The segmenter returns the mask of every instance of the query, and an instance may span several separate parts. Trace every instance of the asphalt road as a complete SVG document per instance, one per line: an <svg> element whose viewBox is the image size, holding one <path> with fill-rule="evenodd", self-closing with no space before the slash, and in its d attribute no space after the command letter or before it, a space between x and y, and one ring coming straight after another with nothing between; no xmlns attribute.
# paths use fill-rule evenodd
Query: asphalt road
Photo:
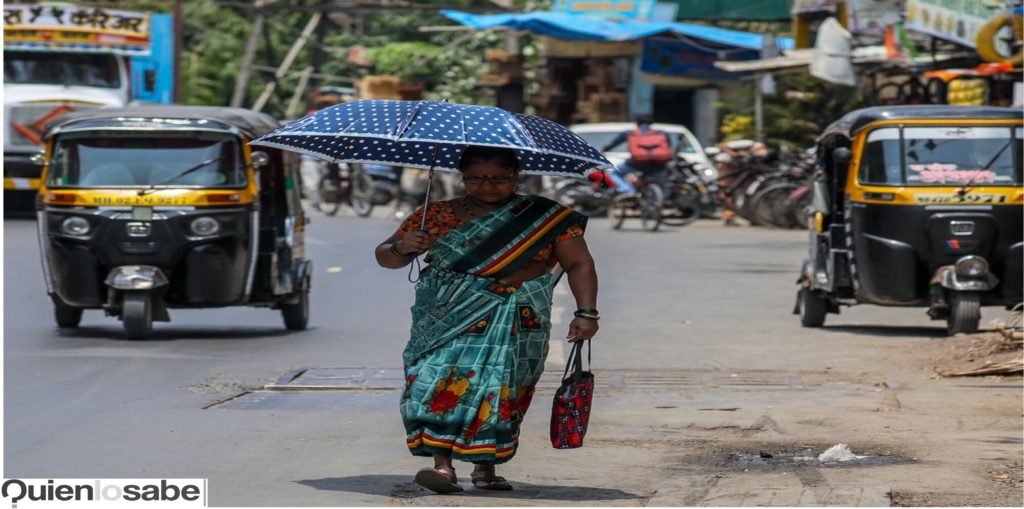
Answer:
<svg viewBox="0 0 1024 509"><path fill-rule="evenodd" d="M430 496L408 483L425 462L406 453L395 387L413 294L405 272L377 268L371 250L398 225L383 215L360 220L347 211L332 219L314 214L306 245L314 264L311 329L300 333L286 332L278 312L263 309L171 310L172 323L157 323L152 341L126 341L118 321L90 310L77 330L57 330L42 279L33 221L4 221L4 476L8 478L208 478L211 506L462 505L751 505L773 501L787 505L875 504L885 502L898 475L922 490L965 475L952 467L940 475L899 466L877 467L859 481L828 482L836 472L795 475L776 470L755 477L725 460L729 448L810 445L821 449L844 439L882 456L889 448L910 457L925 456L934 437L923 438L920 431L945 418L926 411L874 428L887 399L872 385L895 375L922 379L922 406L941 393L916 366L899 366L900 359L913 358L910 348L942 338L945 324L928 320L922 309L852 308L830 316L826 330L803 330L792 313L797 272L807 247L805 232L723 227L711 221L651 234L633 224L616 233L604 220L592 220L586 237L599 267L602 328L594 343L593 361L600 385L588 448L555 452L546 441L550 389L534 400L519 456L504 470L518 489L502 499L472 491L459 498ZM574 304L564 286L556 290L555 329L548 366L553 373L564 364L564 329ZM1012 402L990 433L1005 434L1000 426L1020 426L1020 411ZM275 385L291 389L306 383L326 390L266 390ZM986 307L982 323L1007 313ZM1005 446L1019 453L1019 441Z"/></svg>

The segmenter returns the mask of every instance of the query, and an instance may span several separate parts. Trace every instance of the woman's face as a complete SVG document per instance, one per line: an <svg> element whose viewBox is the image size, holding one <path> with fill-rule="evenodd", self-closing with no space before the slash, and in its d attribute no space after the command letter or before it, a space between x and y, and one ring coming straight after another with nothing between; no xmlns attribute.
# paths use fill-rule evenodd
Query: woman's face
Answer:
<svg viewBox="0 0 1024 509"><path fill-rule="evenodd" d="M509 198L514 192L518 183L518 174L510 168L498 164L492 161L477 161L466 166L462 171L462 181L468 192L474 198L485 203L499 203Z"/></svg>

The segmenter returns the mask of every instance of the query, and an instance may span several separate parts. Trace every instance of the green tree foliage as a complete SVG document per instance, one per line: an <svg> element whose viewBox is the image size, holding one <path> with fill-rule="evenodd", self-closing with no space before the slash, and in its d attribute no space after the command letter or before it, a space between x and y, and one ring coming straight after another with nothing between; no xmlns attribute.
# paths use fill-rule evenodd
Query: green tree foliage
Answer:
<svg viewBox="0 0 1024 509"><path fill-rule="evenodd" d="M494 98L490 91L476 86L479 75L485 71L484 52L490 48L504 47L504 36L495 32L420 32L422 26L453 25L451 21L432 10L400 11L395 10L325 20L327 27L322 46L321 73L347 79L321 81L321 85L351 85L351 81L366 75L388 74L425 85L428 98L448 98L453 101L485 103ZM184 19L181 59L182 103L199 105L225 105L229 103L241 65L246 43L250 35L256 11L237 2L214 0L191 0L183 3ZM268 9L265 28L257 52L256 65L277 68L312 14L299 9ZM298 83L297 77L289 76L278 83L274 96L263 110L273 115L281 116ZM248 82L246 106L251 105L271 78L273 73L257 70ZM312 65L317 41L315 34L307 43L289 70L294 73ZM448 8L496 8L493 3L482 0L457 0L443 3ZM369 66L356 65L348 60L350 50L357 46L364 47ZM278 0L271 5L311 6L324 4L324 0ZM520 1L520 8L535 8L543 2ZM438 5L432 0L415 0L410 3Z"/></svg>
<svg viewBox="0 0 1024 509"><path fill-rule="evenodd" d="M826 126L849 111L865 106L865 99L858 96L857 89L828 83L808 75L793 74L776 77L777 94L764 96L764 127L765 141L770 145L778 147L785 151L794 151L813 146L816 138ZM724 113L721 130L723 140L755 139L753 89L749 88L740 101L718 105Z"/></svg>

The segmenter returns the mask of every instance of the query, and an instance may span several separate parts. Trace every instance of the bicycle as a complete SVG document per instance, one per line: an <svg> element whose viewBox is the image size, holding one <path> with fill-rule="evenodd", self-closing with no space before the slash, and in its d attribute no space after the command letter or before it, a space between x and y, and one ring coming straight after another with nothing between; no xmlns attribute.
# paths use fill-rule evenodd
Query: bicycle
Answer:
<svg viewBox="0 0 1024 509"><path fill-rule="evenodd" d="M613 230L621 229L627 217L640 217L642 230L656 232L662 223L662 208L664 204L664 193L660 187L649 182L642 174L635 172L627 175L627 179L635 188L634 192L621 193L612 198L609 214Z"/></svg>
<svg viewBox="0 0 1024 509"><path fill-rule="evenodd" d="M710 187L696 171L692 163L677 159L669 166L668 189L668 196L665 198L662 223L669 226L687 226L705 215L708 208L714 207L715 200L712 196Z"/></svg>
<svg viewBox="0 0 1024 509"><path fill-rule="evenodd" d="M320 198L320 209L326 216L333 216L337 214L344 203L348 203L359 217L368 217L372 212L373 204L370 198L373 187L372 179L358 165L336 164L330 164L318 183L318 191Z"/></svg>

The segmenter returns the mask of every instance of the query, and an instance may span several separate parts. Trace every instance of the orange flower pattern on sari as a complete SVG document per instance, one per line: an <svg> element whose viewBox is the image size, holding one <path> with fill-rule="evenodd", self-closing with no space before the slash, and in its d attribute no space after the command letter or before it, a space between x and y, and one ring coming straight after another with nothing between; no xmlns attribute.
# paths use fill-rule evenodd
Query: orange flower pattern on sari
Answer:
<svg viewBox="0 0 1024 509"><path fill-rule="evenodd" d="M469 380L474 374L473 370L469 372L466 377L456 377L457 372L456 368L452 368L451 372L447 378L438 382L435 387L435 395L430 404L430 413L444 413L453 409L457 406L460 399L467 391L470 385Z"/></svg>

